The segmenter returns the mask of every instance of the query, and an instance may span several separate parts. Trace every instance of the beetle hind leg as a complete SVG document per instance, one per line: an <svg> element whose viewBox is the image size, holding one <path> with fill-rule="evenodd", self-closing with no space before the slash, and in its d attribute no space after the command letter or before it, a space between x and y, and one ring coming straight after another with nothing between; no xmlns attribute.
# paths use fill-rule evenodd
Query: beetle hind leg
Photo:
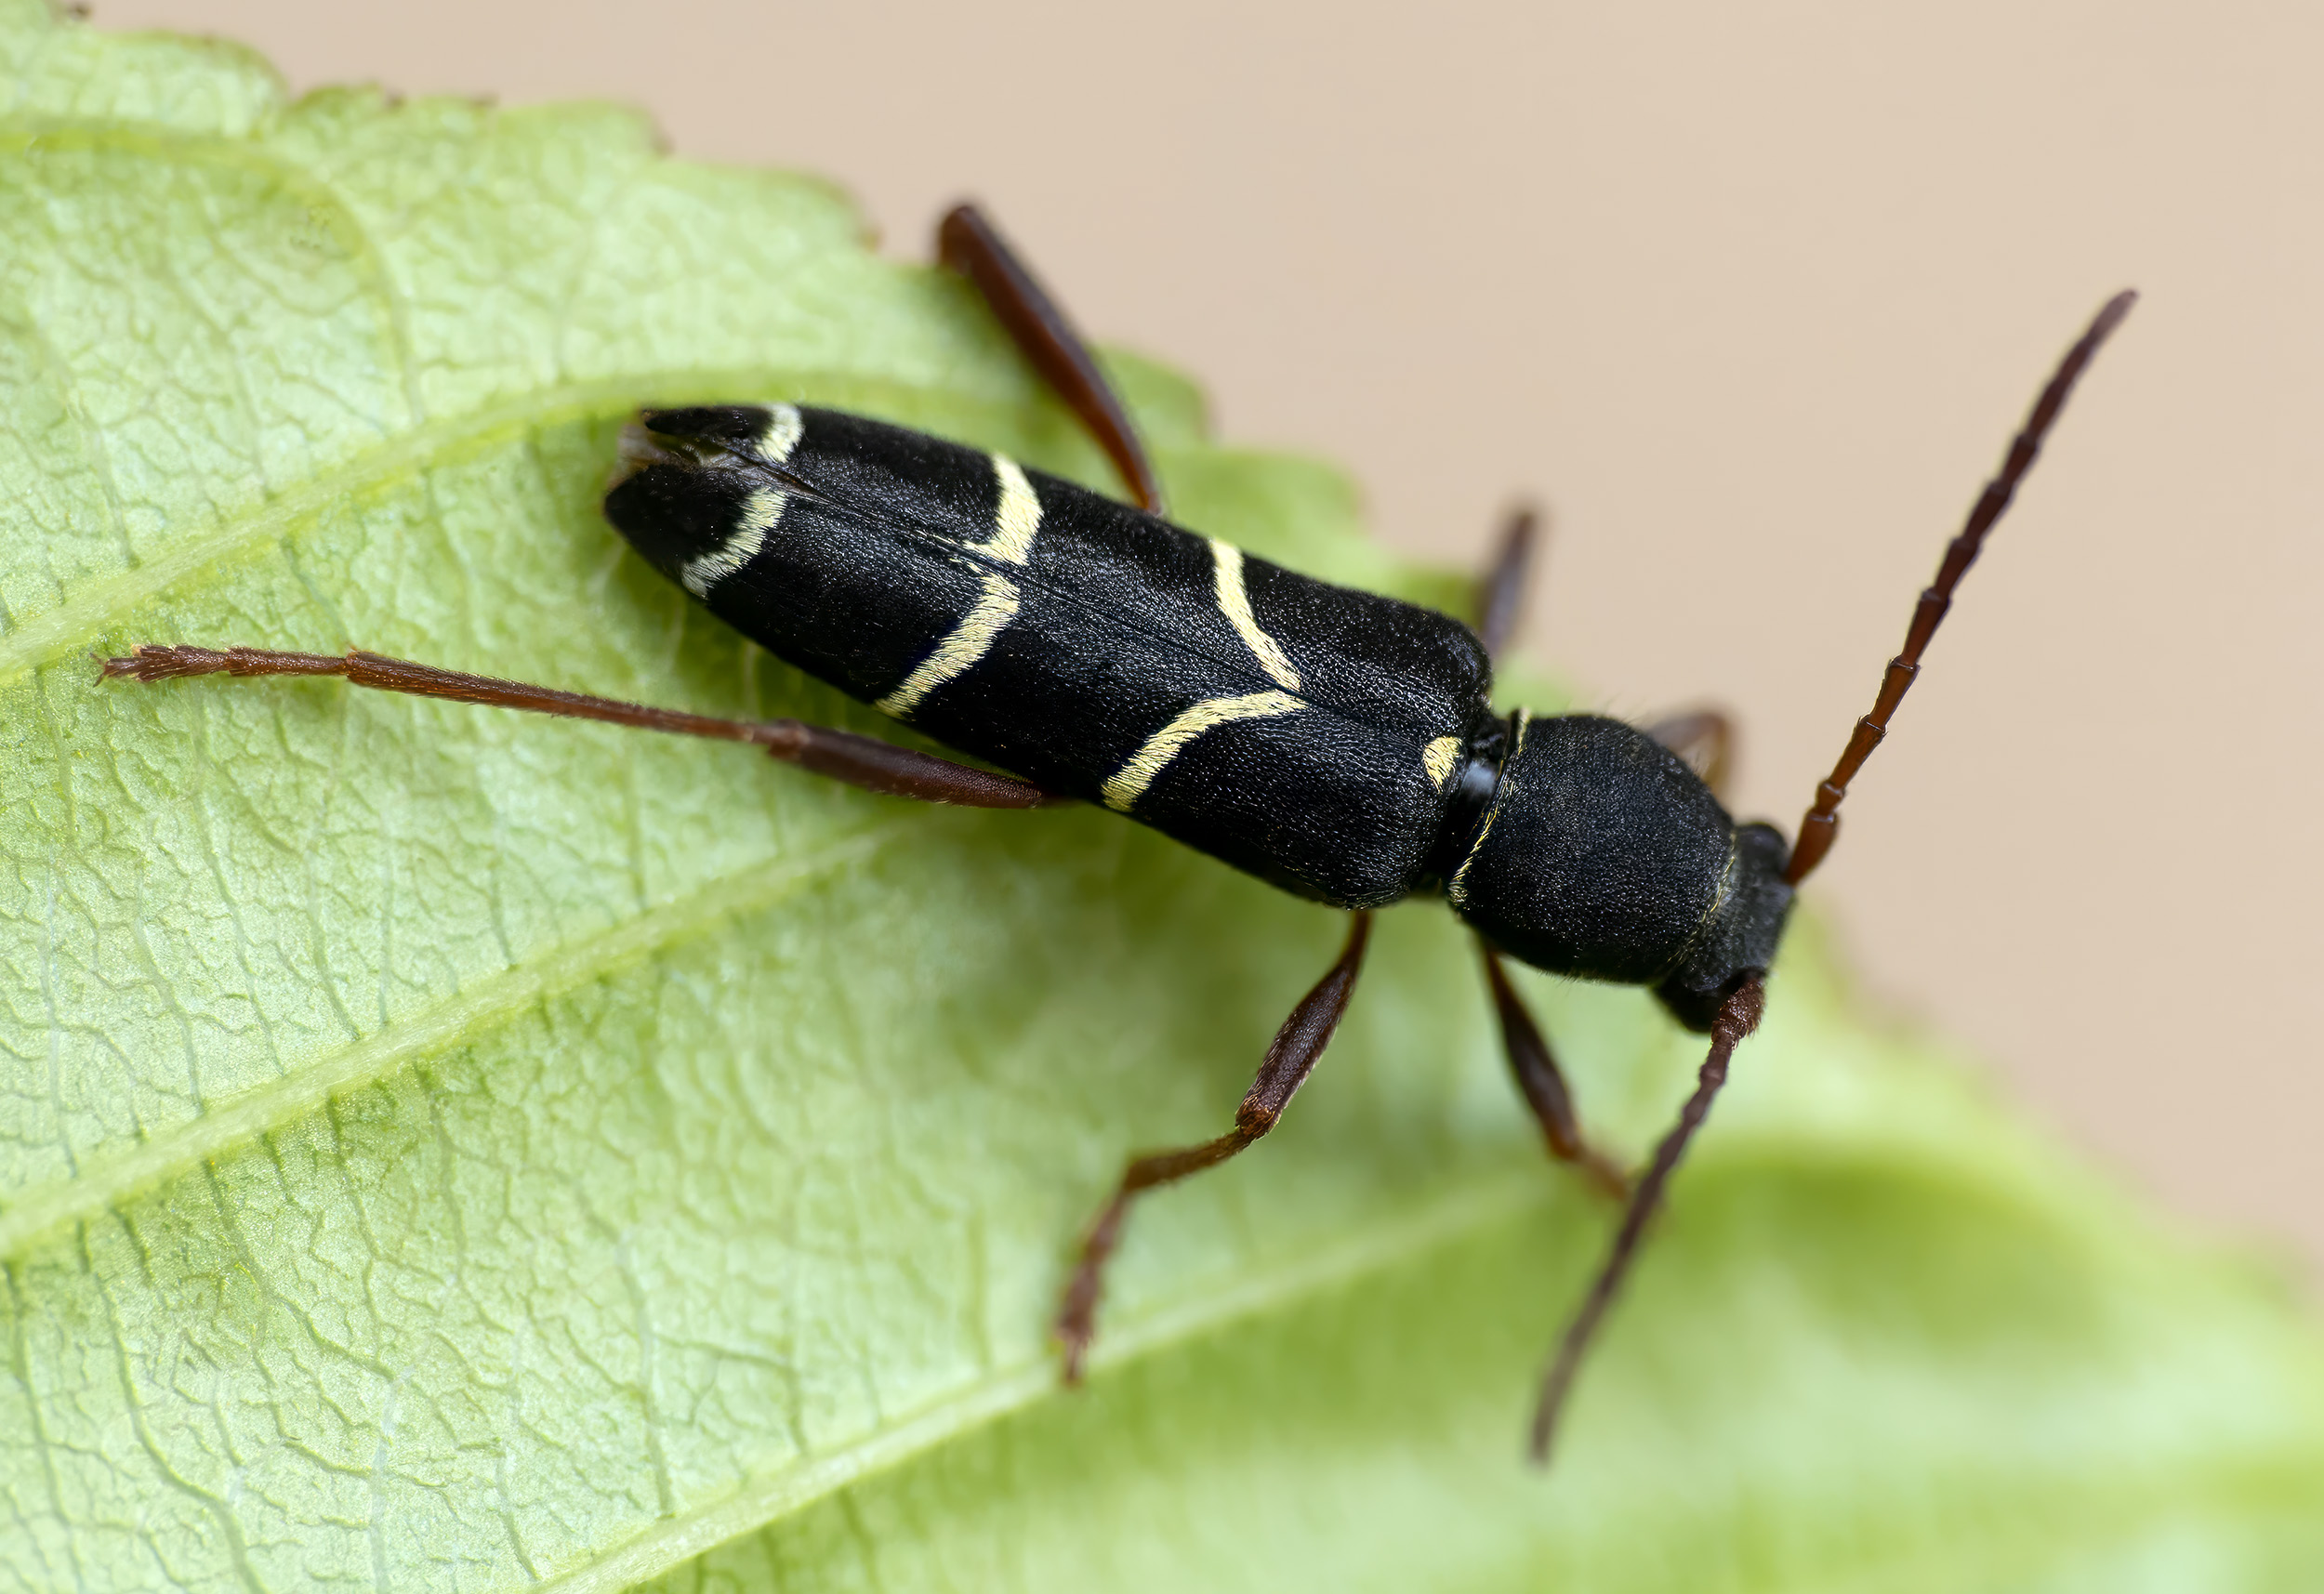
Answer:
<svg viewBox="0 0 2324 1594"><path fill-rule="evenodd" d="M971 281L1022 353L1079 419L1112 460L1139 507L1157 516L1165 511L1159 480L1127 410L1076 327L976 205L964 203L954 207L939 223L936 241L939 262Z"/></svg>
<svg viewBox="0 0 2324 1594"><path fill-rule="evenodd" d="M634 728L745 743L812 772L876 793L957 806L1023 809L1065 800L1015 777L964 765L852 732L790 719L750 721L707 717L459 672L350 649L344 655L312 654L244 648L139 645L128 654L99 661L103 678L129 678L150 684L180 677L220 673L235 676L337 676L364 688L626 725Z"/></svg>

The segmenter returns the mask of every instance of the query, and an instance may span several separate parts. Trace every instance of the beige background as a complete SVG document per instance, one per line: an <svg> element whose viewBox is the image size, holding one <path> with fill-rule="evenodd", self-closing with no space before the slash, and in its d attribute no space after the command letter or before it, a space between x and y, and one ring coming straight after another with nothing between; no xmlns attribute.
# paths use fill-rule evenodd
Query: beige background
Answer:
<svg viewBox="0 0 2324 1594"><path fill-rule="evenodd" d="M1512 491L1546 496L1559 532L1530 641L1617 712L1642 715L1710 693L1739 710L1747 731L1740 808L1791 823L1899 639L1911 599L2052 360L2108 291L2134 283L2146 299L2099 366L1959 606L1893 738L1851 798L1848 836L1816 883L1877 989L1978 1046L2040 1112L2189 1211L2324 1253L2324 1173L2313 1146L2324 1083L2312 1016L2324 782L2317 626L2324 602L2324 11L2278 4L1359 6L745 4L745 0L410 0L366 7L300 0L97 0L100 24L221 32L267 50L297 86L373 77L403 91L623 98L653 108L680 153L813 168L852 187L896 250L916 255L940 205L968 192L986 199L1092 330L1202 374L1228 437L1329 454L1356 471L1392 543L1467 560Z"/></svg>

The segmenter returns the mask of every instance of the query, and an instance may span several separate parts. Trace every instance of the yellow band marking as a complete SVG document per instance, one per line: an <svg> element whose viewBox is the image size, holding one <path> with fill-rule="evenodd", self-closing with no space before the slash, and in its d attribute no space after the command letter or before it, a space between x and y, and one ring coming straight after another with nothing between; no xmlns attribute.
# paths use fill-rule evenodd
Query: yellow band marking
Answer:
<svg viewBox="0 0 2324 1594"><path fill-rule="evenodd" d="M1276 640L1257 625L1245 582L1243 551L1216 538L1208 540L1215 564L1215 594L1220 608L1271 678L1288 692L1301 690L1301 678Z"/></svg>
<svg viewBox="0 0 2324 1594"><path fill-rule="evenodd" d="M745 567L762 548L767 536L778 523L788 501L786 493L771 488L755 491L746 500L734 525L720 546L686 562L680 571L680 582L697 598L706 598L713 586ZM777 467L786 463L803 434L803 416L795 405L780 404L770 407L768 422L749 451L753 458Z"/></svg>
<svg viewBox="0 0 2324 1594"><path fill-rule="evenodd" d="M762 547L767 535L778 522L787 504L787 494L775 489L760 489L749 494L733 529L720 546L686 562L680 571L680 584L698 598L706 598L711 586L747 565Z"/></svg>
<svg viewBox="0 0 2324 1594"><path fill-rule="evenodd" d="M1446 886L1446 896L1457 908L1466 902L1466 876L1483 849L1499 808L1514 788L1514 783L1507 772L1516 761L1530 718L1530 711L1521 709L1517 712L1514 734L1502 764L1502 774L1497 784L1492 805L1477 837Z"/></svg>
<svg viewBox="0 0 2324 1594"><path fill-rule="evenodd" d="M971 612L930 656L922 661L898 687L873 705L898 719L906 718L931 691L969 670L987 653L1019 609L1019 592L1015 584L1001 576L988 573L983 577L983 591Z"/></svg>
<svg viewBox="0 0 2324 1594"><path fill-rule="evenodd" d="M786 463L803 434L803 416L795 405L778 404L771 407L769 421L756 443L753 452L759 460L769 465L781 466Z"/></svg>
<svg viewBox="0 0 2324 1594"><path fill-rule="evenodd" d="M874 706L896 718L907 718L930 692L971 669L987 654L1019 610L1020 593L1017 585L996 573L983 575L983 592L966 617L905 680ZM965 545L969 549L1008 564L1023 565L1027 560L1042 518L1038 499L1022 468L1011 459L995 454L991 458L1000 490L993 536L984 542Z"/></svg>
<svg viewBox="0 0 2324 1594"><path fill-rule="evenodd" d="M1101 788L1105 804L1125 813L1187 744L1217 726L1243 719L1278 716L1308 706L1300 699L1281 691L1202 701L1184 710L1155 735Z"/></svg>
<svg viewBox="0 0 2324 1594"><path fill-rule="evenodd" d="M1432 740L1423 750L1422 762L1433 786L1441 790L1453 771L1460 745L1458 737L1446 736Z"/></svg>
<svg viewBox="0 0 2324 1594"><path fill-rule="evenodd" d="M1038 499L1020 465L997 453L990 457L999 484L999 498L995 519L995 534L985 542L967 545L971 549L1006 563L1022 565L1026 562L1042 517Z"/></svg>
<svg viewBox="0 0 2324 1594"><path fill-rule="evenodd" d="M1739 867L1739 835L1731 828L1727 858L1713 899L1678 950L1663 968L1644 983L1656 984L1685 964L1714 923L1720 911L1732 893Z"/></svg>

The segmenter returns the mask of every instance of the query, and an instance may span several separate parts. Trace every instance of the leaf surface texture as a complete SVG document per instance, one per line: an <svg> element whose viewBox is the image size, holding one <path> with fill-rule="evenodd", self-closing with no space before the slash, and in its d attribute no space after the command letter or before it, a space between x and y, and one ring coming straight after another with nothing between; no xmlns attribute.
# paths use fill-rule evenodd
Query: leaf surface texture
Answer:
<svg viewBox="0 0 2324 1594"><path fill-rule="evenodd" d="M1116 1273L1092 1389L1063 1395L1043 1337L1072 1245L1128 1152L1220 1130L1275 1023L1332 956L1339 923L1103 812L938 812L830 788L744 750L356 692L332 681L98 685L87 656L152 640L375 652L713 713L799 717L903 734L739 642L629 555L596 511L620 420L640 404L783 398L863 409L1112 489L1106 468L957 283L872 254L846 201L817 180L669 160L633 113L322 93L290 103L265 65L228 45L99 33L22 0L0 9L0 1589L1066 1588L2111 1589L2314 1587L2324 1582L2324 1360L2313 1324L2259 1267L2197 1248L2000 1110L1940 1047L1864 1014L1809 923L1582 1391L1553 1476L1518 1463L1530 1379L1611 1219L1541 1154L1496 1058L1472 953L1438 906L1386 915L1353 1011L1316 1079L1261 1152L1143 1205ZM1400 567L1363 540L1352 490L1324 466L1219 447L1182 379L1117 359L1186 524L1327 577L1457 604L1459 584ZM1682 1096L1698 1052L1634 994L1531 982L1590 1117L1621 1146L1643 1148Z"/></svg>

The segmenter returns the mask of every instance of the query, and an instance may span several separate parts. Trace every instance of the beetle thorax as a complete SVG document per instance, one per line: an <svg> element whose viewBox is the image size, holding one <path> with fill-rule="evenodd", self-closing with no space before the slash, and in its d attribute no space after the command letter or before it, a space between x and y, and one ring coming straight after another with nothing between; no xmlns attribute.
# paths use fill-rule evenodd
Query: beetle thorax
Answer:
<svg viewBox="0 0 2324 1594"><path fill-rule="evenodd" d="M1538 968L1583 978L1650 986L1689 1027L1707 1027L1727 988L1771 959L1791 896L1779 878L1786 850L1780 837L1766 825L1738 826L1686 762L1634 727L1596 715L1537 718L1519 713L1485 820L1446 888L1456 912L1502 949Z"/></svg>

